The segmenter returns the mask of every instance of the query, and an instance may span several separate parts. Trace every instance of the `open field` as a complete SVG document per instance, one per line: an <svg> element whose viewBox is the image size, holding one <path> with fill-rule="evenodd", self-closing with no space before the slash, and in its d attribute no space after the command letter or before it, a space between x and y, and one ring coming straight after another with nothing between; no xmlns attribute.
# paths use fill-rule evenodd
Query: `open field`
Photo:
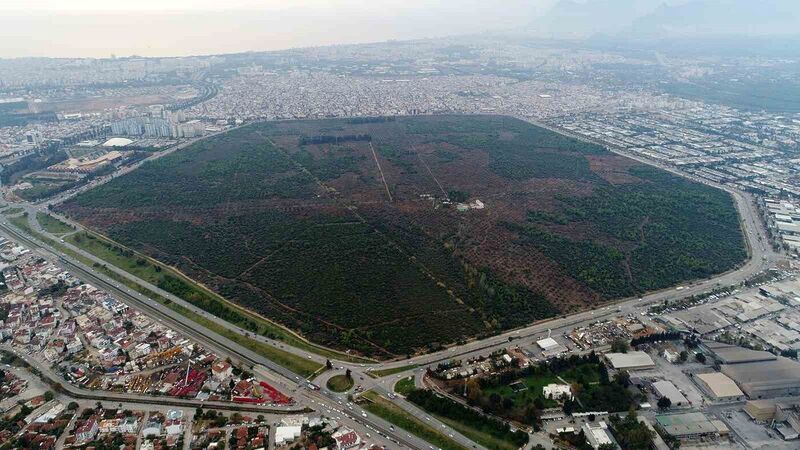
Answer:
<svg viewBox="0 0 800 450"><path fill-rule="evenodd" d="M396 382L393 389L395 393L405 396L412 392L415 388L415 381L413 376L408 376L410 377L403 378Z"/></svg>
<svg viewBox="0 0 800 450"><path fill-rule="evenodd" d="M735 207L726 193L684 180L586 144L505 116L434 116L365 121L325 120L254 124L207 140L153 162L65 203L59 210L127 247L176 268L225 298L298 332L311 341L379 358L398 357L518 326L606 301L713 275L738 265L746 256Z"/></svg>
<svg viewBox="0 0 800 450"><path fill-rule="evenodd" d="M47 214L37 212L36 217L36 221L48 232L57 235L66 234L75 231L72 227L57 219Z"/></svg>
<svg viewBox="0 0 800 450"><path fill-rule="evenodd" d="M394 368L377 370L368 372L368 375L374 378L378 378L388 376L399 373L416 368L417 366L415 363L410 365L399 366Z"/></svg>
<svg viewBox="0 0 800 450"><path fill-rule="evenodd" d="M10 216L18 214L24 212L24 208L15 207L11 207L6 209L1 213L6 216Z"/></svg>
<svg viewBox="0 0 800 450"><path fill-rule="evenodd" d="M348 377L345 375L336 375L327 380L326 384L327 388L332 391L337 392L345 392L351 389L354 385L354 381L352 377Z"/></svg>

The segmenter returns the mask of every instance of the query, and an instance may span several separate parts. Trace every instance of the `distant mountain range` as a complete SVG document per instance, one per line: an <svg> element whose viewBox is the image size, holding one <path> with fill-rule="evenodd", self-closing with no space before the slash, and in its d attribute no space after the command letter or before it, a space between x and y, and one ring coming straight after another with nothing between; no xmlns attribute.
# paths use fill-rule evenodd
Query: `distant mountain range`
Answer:
<svg viewBox="0 0 800 450"><path fill-rule="evenodd" d="M653 38L707 36L737 36L800 35L800 0L675 0L667 2L659 0L561 0L547 12L532 23L532 31L537 34L555 37L586 37L594 35L605 35Z"/></svg>

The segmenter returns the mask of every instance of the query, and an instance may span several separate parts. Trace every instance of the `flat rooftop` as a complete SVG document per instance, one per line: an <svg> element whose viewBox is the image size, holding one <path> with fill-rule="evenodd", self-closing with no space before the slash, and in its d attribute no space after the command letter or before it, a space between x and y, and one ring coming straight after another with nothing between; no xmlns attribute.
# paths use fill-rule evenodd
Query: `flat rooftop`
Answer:
<svg viewBox="0 0 800 450"><path fill-rule="evenodd" d="M753 350L737 346L727 344L719 343L704 342L704 345L714 354L715 358L723 364L734 364L777 360L777 356L769 352Z"/></svg>
<svg viewBox="0 0 800 450"><path fill-rule="evenodd" d="M615 369L654 368L655 364L651 357L647 353L640 351L633 351L626 353L606 353L605 357Z"/></svg>
<svg viewBox="0 0 800 450"><path fill-rule="evenodd" d="M686 398L671 381L661 380L653 383L653 387L660 396L669 398L673 406L685 406L689 404L688 400Z"/></svg>
<svg viewBox="0 0 800 450"><path fill-rule="evenodd" d="M800 363L782 357L772 361L767 361L722 365L722 372L736 382L742 390L751 398L777 390L800 390Z"/></svg>
<svg viewBox="0 0 800 450"><path fill-rule="evenodd" d="M669 434L677 437L710 434L725 434L730 431L721 421L715 420L711 420L701 412L691 412L682 414L657 415L656 420L661 427Z"/></svg>
<svg viewBox="0 0 800 450"><path fill-rule="evenodd" d="M722 373L716 372L711 373L699 374L695 375L695 377L702 381L708 388L713 396L717 398L722 398L739 397L745 395L742 391L731 378Z"/></svg>

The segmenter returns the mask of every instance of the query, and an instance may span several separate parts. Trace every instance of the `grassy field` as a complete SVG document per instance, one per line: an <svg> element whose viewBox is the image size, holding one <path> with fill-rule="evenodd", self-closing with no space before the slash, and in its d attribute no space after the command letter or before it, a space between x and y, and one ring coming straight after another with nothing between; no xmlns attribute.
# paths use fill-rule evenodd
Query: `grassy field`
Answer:
<svg viewBox="0 0 800 450"><path fill-rule="evenodd" d="M399 394L404 396L406 395L415 389L415 383L413 375L405 378L401 379L395 383L394 387L394 391Z"/></svg>
<svg viewBox="0 0 800 450"><path fill-rule="evenodd" d="M520 386L524 386L525 390L515 391L510 385L502 384L482 389L485 395L497 394L504 398L509 398L513 400L515 405L519 407L530 404L536 399L539 398L544 402L545 406L552 407L557 406L557 403L551 400L544 399L542 394L544 386L553 383L561 383L555 375L549 374L541 375L537 374L514 381L520 383Z"/></svg>
<svg viewBox="0 0 800 450"><path fill-rule="evenodd" d="M348 377L345 375L335 375L328 380L326 384L327 388L332 391L337 392L345 392L350 390L354 386L354 381L352 377Z"/></svg>
<svg viewBox="0 0 800 450"><path fill-rule="evenodd" d="M21 213L25 210L22 208L15 207L11 207L11 208L6 209L1 213L4 215L9 216Z"/></svg>
<svg viewBox="0 0 800 450"><path fill-rule="evenodd" d="M433 416L453 429L457 431L469 439L485 447L490 450L516 450L520 448L515 444L499 438L495 437L488 433L454 420L434 414Z"/></svg>
<svg viewBox="0 0 800 450"><path fill-rule="evenodd" d="M72 227L50 215L41 212L37 212L36 217L37 222L48 232L56 235L60 235L68 233L75 231Z"/></svg>
<svg viewBox="0 0 800 450"><path fill-rule="evenodd" d="M40 236L39 234L34 232L29 223L28 216L27 212L20 216L12 217L8 219L10 223L29 234L36 236Z"/></svg>
<svg viewBox="0 0 800 450"><path fill-rule="evenodd" d="M409 364L411 365L400 366L395 368L380 370L372 371L368 372L369 376L375 378L379 378L392 375L414 369L419 366L416 364Z"/></svg>
<svg viewBox="0 0 800 450"><path fill-rule="evenodd" d="M411 415L402 409L393 404L388 400L371 391L361 395L369 401L365 403L361 406L369 412L378 416L400 428L426 441L443 450L466 450L466 447L462 446L431 426L427 424L420 419Z"/></svg>

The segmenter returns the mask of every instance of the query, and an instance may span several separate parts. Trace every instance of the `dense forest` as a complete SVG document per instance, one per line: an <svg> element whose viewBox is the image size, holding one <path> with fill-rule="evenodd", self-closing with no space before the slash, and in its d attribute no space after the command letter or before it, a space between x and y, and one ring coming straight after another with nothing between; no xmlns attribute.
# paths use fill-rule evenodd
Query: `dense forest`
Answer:
<svg viewBox="0 0 800 450"><path fill-rule="evenodd" d="M404 356L477 337L482 337L582 308L599 300L628 296L724 271L738 264L745 255L736 209L727 194L612 155L602 148L506 116L421 116L412 117L270 122L254 124L205 139L65 202L58 210L128 247L166 262L229 299L297 331L317 343L379 357ZM484 208L464 209L452 204L481 199ZM595 389L586 400L603 403L608 393Z"/></svg>
<svg viewBox="0 0 800 450"><path fill-rule="evenodd" d="M536 248L546 256L558 262L568 273L608 299L629 296L674 285L686 280L707 277L732 268L746 257L739 221L732 199L727 193L648 167L635 167L629 172L644 182L619 186L602 186L586 197L559 197L561 207L557 213L545 211L528 211L528 224L507 223L508 227L519 234L521 242ZM588 228L593 239L574 240L557 231L572 225Z"/></svg>

